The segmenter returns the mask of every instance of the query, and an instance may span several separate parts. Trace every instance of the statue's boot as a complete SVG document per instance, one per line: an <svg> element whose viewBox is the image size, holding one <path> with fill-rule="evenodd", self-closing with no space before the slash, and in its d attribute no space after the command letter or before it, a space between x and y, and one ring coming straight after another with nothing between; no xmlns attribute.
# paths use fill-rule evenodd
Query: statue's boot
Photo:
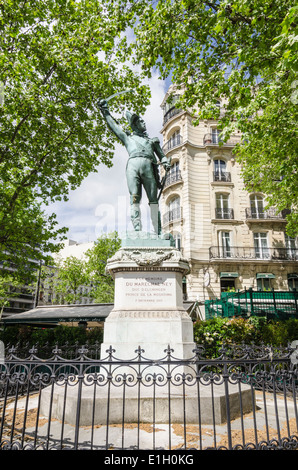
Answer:
<svg viewBox="0 0 298 470"><path fill-rule="evenodd" d="M140 204L138 203L133 203L131 206L131 220L135 231L141 231L142 229L141 217Z"/></svg>
<svg viewBox="0 0 298 470"><path fill-rule="evenodd" d="M161 218L160 214L159 207L158 203L149 203L151 220L155 233L159 235L161 234Z"/></svg>

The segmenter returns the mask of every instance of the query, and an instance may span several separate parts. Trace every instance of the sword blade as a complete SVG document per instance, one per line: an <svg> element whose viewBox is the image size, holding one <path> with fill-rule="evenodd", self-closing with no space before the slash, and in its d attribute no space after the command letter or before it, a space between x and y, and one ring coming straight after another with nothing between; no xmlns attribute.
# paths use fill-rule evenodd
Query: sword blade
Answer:
<svg viewBox="0 0 298 470"><path fill-rule="evenodd" d="M134 91L131 89L126 89L128 90L124 90L114 94L108 97L105 101L107 102L116 97L117 96L128 93Z"/></svg>

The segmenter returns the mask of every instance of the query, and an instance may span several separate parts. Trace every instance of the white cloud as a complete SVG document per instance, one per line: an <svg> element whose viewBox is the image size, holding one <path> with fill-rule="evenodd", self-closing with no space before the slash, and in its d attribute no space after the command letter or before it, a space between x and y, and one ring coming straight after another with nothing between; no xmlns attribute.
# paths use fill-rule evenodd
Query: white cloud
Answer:
<svg viewBox="0 0 298 470"><path fill-rule="evenodd" d="M52 204L47 209L48 213L56 213L59 226L65 226L69 228L68 237L79 242L94 241L103 232L132 230L129 214L129 196L126 184L125 169L128 155L125 148L120 144L115 147L112 169L99 164L97 173L91 173L76 190L70 192L68 201ZM146 123L149 136L161 138L160 133L162 125L162 112L160 106L166 91L165 84L156 73L144 83L149 84L151 91L151 103L143 117ZM150 230L149 216L146 197L144 197L142 203L143 222L144 230Z"/></svg>

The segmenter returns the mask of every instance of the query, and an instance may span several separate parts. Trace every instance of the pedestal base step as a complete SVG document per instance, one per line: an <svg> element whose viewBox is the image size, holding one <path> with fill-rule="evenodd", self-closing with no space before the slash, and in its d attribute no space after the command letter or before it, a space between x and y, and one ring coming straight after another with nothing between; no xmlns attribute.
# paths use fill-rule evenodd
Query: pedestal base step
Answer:
<svg viewBox="0 0 298 470"><path fill-rule="evenodd" d="M229 393L226 397L224 384L218 385L203 385L197 386L195 379L190 381L194 385L175 385L169 384L164 376L146 377L148 385L136 382L134 377L125 377L125 383L119 378L119 384L107 382L103 385L93 384L89 377L91 385L80 384L68 385L65 391L65 385L55 385L53 393L50 386L42 391L41 416L49 416L50 410L52 418L60 420L64 419L65 423L75 425L77 421L77 413L79 408L79 426L101 425L125 423L164 423L221 424L227 422L227 401L229 405L229 419L235 419L243 413L248 413L253 410L254 404L250 387L242 386L241 395L237 385L229 385ZM83 382L88 383L88 375ZM80 401L78 406L78 395L81 395Z"/></svg>

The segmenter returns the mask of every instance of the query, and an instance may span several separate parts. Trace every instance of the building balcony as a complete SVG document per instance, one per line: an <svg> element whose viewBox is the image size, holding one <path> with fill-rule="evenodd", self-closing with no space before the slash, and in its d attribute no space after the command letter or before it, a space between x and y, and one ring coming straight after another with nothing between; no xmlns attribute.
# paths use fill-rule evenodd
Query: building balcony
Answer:
<svg viewBox="0 0 298 470"><path fill-rule="evenodd" d="M171 174L168 174L166 178L164 188L166 188L166 187L176 183L182 182L181 170L180 172L180 170L175 173Z"/></svg>
<svg viewBox="0 0 298 470"><path fill-rule="evenodd" d="M179 221L182 217L182 209L179 207L171 210L170 210L163 215L163 225L166 225L172 222Z"/></svg>
<svg viewBox="0 0 298 470"><path fill-rule="evenodd" d="M239 144L239 139L235 138L230 139L227 141L223 142L218 134L214 134L208 133L209 134L205 134L203 140L203 145L216 145L231 146L235 146L238 142Z"/></svg>
<svg viewBox="0 0 298 470"><path fill-rule="evenodd" d="M216 208L215 211L215 218L218 219L228 219L230 220L234 219L234 213L233 209L229 208Z"/></svg>
<svg viewBox="0 0 298 470"><path fill-rule="evenodd" d="M180 135L178 135L173 138L170 138L163 146L163 148L162 148L164 152L170 151L172 149L178 146L183 143L182 136Z"/></svg>
<svg viewBox="0 0 298 470"><path fill-rule="evenodd" d="M267 210L260 210L248 208L246 208L246 219L251 220L269 220L267 221L278 220L285 221L286 217L286 215L290 213L290 212L291 211L286 209L278 213L275 208L271 208Z"/></svg>
<svg viewBox="0 0 298 470"><path fill-rule="evenodd" d="M213 246L209 248L209 256L210 260L218 260L222 259L227 260L237 260L241 261L246 260L253 260L276 261L298 261L298 249L290 249L282 247L270 248L263 247L259 248L251 247L225 247Z"/></svg>
<svg viewBox="0 0 298 470"><path fill-rule="evenodd" d="M180 114L182 111L182 110L175 107L173 107L167 111L164 115L163 122L163 126L173 117L176 115Z"/></svg>
<svg viewBox="0 0 298 470"><path fill-rule="evenodd" d="M231 182L231 173L229 172L222 171L220 172L213 172L213 181L216 182Z"/></svg>

